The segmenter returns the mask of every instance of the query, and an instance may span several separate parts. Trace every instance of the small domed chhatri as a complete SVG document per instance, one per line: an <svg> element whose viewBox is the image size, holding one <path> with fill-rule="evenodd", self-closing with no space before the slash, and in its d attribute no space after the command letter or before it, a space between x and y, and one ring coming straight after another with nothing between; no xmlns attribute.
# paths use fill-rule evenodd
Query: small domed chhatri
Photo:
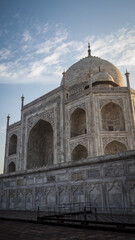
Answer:
<svg viewBox="0 0 135 240"><path fill-rule="evenodd" d="M77 204L87 203L91 210L97 208L96 212L111 211L123 213L126 213L125 208L131 209L130 213L134 213L135 205L135 117L135 91L130 88L129 72L125 72L127 86L125 86L123 77L119 70L111 63L100 58L91 56L90 44L88 47L88 56L71 66L63 75L62 83L59 87L28 104L24 105L24 95L21 99L21 117L20 121L11 125L9 124L10 116L7 117L7 129L4 166L4 173L0 178L1 191L0 192L0 209L32 210L43 209L53 214L54 209L64 209L60 206L66 206L69 210Z"/></svg>
<svg viewBox="0 0 135 240"><path fill-rule="evenodd" d="M85 81L85 82L89 80L89 76L88 74L90 70L93 76L95 74L98 72L99 72L99 65L101 69L101 71L108 73L113 79L116 84L116 85L121 87L125 86L125 82L123 77L121 73L118 68L108 61L105 60L98 57L92 56L88 54L88 57L86 57L82 59L76 63L71 66L66 72L65 77L65 82L64 80L65 86L70 87L74 85ZM62 80L62 82L61 85L63 82Z"/></svg>
<svg viewBox="0 0 135 240"><path fill-rule="evenodd" d="M111 86L118 86L114 81L113 77L110 75L108 73L99 71L100 72L98 72L93 75L91 80L92 80L93 87L95 85L107 84Z"/></svg>

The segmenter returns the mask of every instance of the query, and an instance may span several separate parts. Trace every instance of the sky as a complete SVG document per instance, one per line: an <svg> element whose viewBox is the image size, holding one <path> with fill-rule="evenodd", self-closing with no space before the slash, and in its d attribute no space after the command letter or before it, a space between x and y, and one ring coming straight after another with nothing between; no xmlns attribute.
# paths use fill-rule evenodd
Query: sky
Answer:
<svg viewBox="0 0 135 240"><path fill-rule="evenodd" d="M10 117L10 124L20 120L21 96L24 95L26 104L54 89L59 86L62 78L62 72L67 70L72 64L87 56L87 51L88 41L91 45L92 55L105 59L111 62L120 69L124 76L126 69L130 72L130 77L131 87L135 89L135 0L55 0L0 0L0 173L4 172L3 171L6 131L6 118L9 113Z"/></svg>

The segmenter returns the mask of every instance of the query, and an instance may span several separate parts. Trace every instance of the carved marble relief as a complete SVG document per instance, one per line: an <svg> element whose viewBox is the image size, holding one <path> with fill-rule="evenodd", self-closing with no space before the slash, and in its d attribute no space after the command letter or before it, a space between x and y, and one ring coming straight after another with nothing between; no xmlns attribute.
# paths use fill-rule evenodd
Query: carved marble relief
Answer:
<svg viewBox="0 0 135 240"><path fill-rule="evenodd" d="M128 198L129 202L129 206L132 208L133 206L135 208L135 182L128 182L127 187L128 185L128 196L129 200ZM134 210L135 213L135 209Z"/></svg>
<svg viewBox="0 0 135 240"><path fill-rule="evenodd" d="M69 194L69 190L67 186L60 186L58 187L59 197L59 204L68 204L70 200Z"/></svg>
<svg viewBox="0 0 135 240"><path fill-rule="evenodd" d="M22 190L18 190L17 193L17 208L22 209L24 208L24 191Z"/></svg>
<svg viewBox="0 0 135 240"><path fill-rule="evenodd" d="M79 140L75 142L75 141L70 144L70 151L72 154L73 149L78 145L82 145L83 146L88 150L88 139L81 139Z"/></svg>
<svg viewBox="0 0 135 240"><path fill-rule="evenodd" d="M115 166L117 167L113 166L111 167L106 167L104 170L104 176L107 177L112 177L121 176L122 175L121 170L121 166Z"/></svg>
<svg viewBox="0 0 135 240"><path fill-rule="evenodd" d="M17 185L20 186L24 185L24 179L17 179Z"/></svg>
<svg viewBox="0 0 135 240"><path fill-rule="evenodd" d="M31 190L27 190L26 193L26 209L29 210L33 208L33 199L32 190L30 189Z"/></svg>
<svg viewBox="0 0 135 240"><path fill-rule="evenodd" d="M47 187L46 194L46 204L49 205L55 205L56 203L56 192L55 188L51 187L49 187L51 188Z"/></svg>
<svg viewBox="0 0 135 240"><path fill-rule="evenodd" d="M49 176L47 176L47 182L55 182L55 176L51 175Z"/></svg>
<svg viewBox="0 0 135 240"><path fill-rule="evenodd" d="M72 114L77 108L80 108L84 110L86 113L86 103L84 102L85 103L78 104L70 108L70 118Z"/></svg>
<svg viewBox="0 0 135 240"><path fill-rule="evenodd" d="M38 209L39 206L39 208L43 206L44 206L44 197L43 190L41 189L36 189L35 202L36 207L35 205L36 209Z"/></svg>
<svg viewBox="0 0 135 240"><path fill-rule="evenodd" d="M7 206L6 201L6 191L4 191L1 196L1 207L2 209L6 209Z"/></svg>
<svg viewBox="0 0 135 240"><path fill-rule="evenodd" d="M128 146L128 139L125 137L116 137L118 136L114 137L109 137L111 136L107 137L103 137L102 140L104 149L106 145L111 142L116 140L117 141L121 142L122 143L126 146Z"/></svg>
<svg viewBox="0 0 135 240"><path fill-rule="evenodd" d="M113 103L120 105L123 110L123 99L121 98L117 99L119 98L116 99L112 98L110 99L99 99L99 103L100 109L105 105L112 102Z"/></svg>
<svg viewBox="0 0 135 240"><path fill-rule="evenodd" d="M77 171L79 172L73 172L72 175L72 180L74 181L83 180L84 178L84 172L80 171L81 172Z"/></svg>
<svg viewBox="0 0 135 240"><path fill-rule="evenodd" d="M135 165L133 164L131 165L125 165L124 171L125 175L130 175L134 176L135 174Z"/></svg>
<svg viewBox="0 0 135 240"><path fill-rule="evenodd" d="M99 178L100 176L100 171L97 169L91 169L87 171L87 176L88 180L90 178Z"/></svg>
<svg viewBox="0 0 135 240"><path fill-rule="evenodd" d="M106 186L108 199L108 203L109 207L121 207L123 206L122 195L122 187L121 182L115 182L113 183L107 183Z"/></svg>
<svg viewBox="0 0 135 240"><path fill-rule="evenodd" d="M72 191L73 203L80 203L83 202L81 203L85 202L85 198L83 190L83 186L72 186Z"/></svg>
<svg viewBox="0 0 135 240"><path fill-rule="evenodd" d="M27 129L28 135L30 131L36 123L37 122L41 119L46 121L50 123L53 128L54 128L54 108L53 108L51 109L50 109L46 111L39 114L37 114L28 118L27 127Z"/></svg>
<svg viewBox="0 0 135 240"><path fill-rule="evenodd" d="M9 209L14 209L15 207L15 191L10 191L9 194Z"/></svg>
<svg viewBox="0 0 135 240"><path fill-rule="evenodd" d="M102 191L101 184L98 183L94 184L96 183L91 183L89 184L88 184L87 188L88 194L88 198L91 206L98 207L96 206L101 207L102 205Z"/></svg>

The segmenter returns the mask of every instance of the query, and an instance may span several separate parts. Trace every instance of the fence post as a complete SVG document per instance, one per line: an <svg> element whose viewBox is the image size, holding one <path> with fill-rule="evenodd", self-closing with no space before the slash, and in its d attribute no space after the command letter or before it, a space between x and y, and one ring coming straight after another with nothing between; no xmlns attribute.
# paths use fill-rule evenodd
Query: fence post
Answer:
<svg viewBox="0 0 135 240"><path fill-rule="evenodd" d="M127 211L128 221L129 224L129 212L127 207Z"/></svg>
<svg viewBox="0 0 135 240"><path fill-rule="evenodd" d="M39 205L38 207L37 212L37 217L40 217L39 209Z"/></svg>
<svg viewBox="0 0 135 240"><path fill-rule="evenodd" d="M97 221L98 220L97 217L97 208L94 208L95 220Z"/></svg>
<svg viewBox="0 0 135 240"><path fill-rule="evenodd" d="M86 224L87 218L86 206L84 208L84 220Z"/></svg>
<svg viewBox="0 0 135 240"><path fill-rule="evenodd" d="M39 219L40 215L39 211L39 207L38 205L37 214L37 222L41 221Z"/></svg>

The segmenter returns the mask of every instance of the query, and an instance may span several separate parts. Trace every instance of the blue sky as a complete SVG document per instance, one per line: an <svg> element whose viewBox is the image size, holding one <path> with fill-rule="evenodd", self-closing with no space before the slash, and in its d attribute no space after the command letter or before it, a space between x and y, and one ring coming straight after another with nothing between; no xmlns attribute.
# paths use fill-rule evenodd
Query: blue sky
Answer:
<svg viewBox="0 0 135 240"><path fill-rule="evenodd" d="M123 75L127 67L130 73L131 87L135 89L135 83L134 79L135 73L135 1L133 0L55 0L0 0L0 174L3 170L5 144L6 122L6 117L9 112L10 116L10 124L20 120L20 115L21 97L23 93L25 97L25 104L59 86L62 77L62 73L64 69L66 70L74 63L87 55L87 43L90 42L91 44L92 55L100 57L110 61L120 69Z"/></svg>

